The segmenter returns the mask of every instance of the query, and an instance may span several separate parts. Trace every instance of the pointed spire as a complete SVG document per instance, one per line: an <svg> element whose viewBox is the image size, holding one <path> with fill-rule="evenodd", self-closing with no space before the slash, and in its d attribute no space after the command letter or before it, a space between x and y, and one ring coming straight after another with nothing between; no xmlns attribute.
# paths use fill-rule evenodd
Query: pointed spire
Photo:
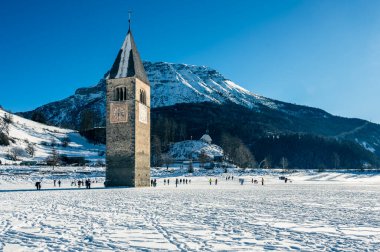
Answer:
<svg viewBox="0 0 380 252"><path fill-rule="evenodd" d="M129 29L123 44L107 77L107 79L113 79L131 77L136 77L149 85L149 82L141 59L136 47L132 33L130 27L130 15L129 18Z"/></svg>

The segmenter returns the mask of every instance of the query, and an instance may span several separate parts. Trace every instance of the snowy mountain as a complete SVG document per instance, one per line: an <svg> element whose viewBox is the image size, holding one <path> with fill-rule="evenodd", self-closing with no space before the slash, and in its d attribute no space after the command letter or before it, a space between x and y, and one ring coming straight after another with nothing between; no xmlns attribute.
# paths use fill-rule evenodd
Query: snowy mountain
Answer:
<svg viewBox="0 0 380 252"><path fill-rule="evenodd" d="M17 163L17 161L10 161L7 157L13 153L17 156L18 162L23 161L43 161L52 153L53 148L57 151L59 155L65 155L69 157L84 157L88 160L96 161L97 160L104 160L104 157L100 156L103 151L104 153L104 145L94 145L88 142L85 138L81 137L77 131L50 126L35 122L7 112L1 109L0 110L0 125L4 125L5 121L8 121L6 129L2 127L0 132L7 135L9 139L9 145L0 145L0 160L2 164L9 163ZM28 146L34 149L34 155L29 154L27 150Z"/></svg>
<svg viewBox="0 0 380 252"><path fill-rule="evenodd" d="M161 107L168 106L180 103L188 103L211 102L221 104L231 102L251 108L257 107L257 103L272 108L277 108L280 106L270 99L259 96L241 87L230 80L226 79L223 75L215 70L205 66L199 66L183 64L176 64L160 62L157 63L145 62L144 66L152 87L152 107Z"/></svg>
<svg viewBox="0 0 380 252"><path fill-rule="evenodd" d="M250 108L259 108L263 106L273 109L277 109L282 107L282 103L255 94L243 88L231 81L227 79L217 71L205 66L198 66L182 64L177 64L161 62L154 63L150 62L144 62L144 66L152 88L152 108L169 106L180 103L189 103L210 102L218 104L233 103L241 105ZM40 112L45 116L47 121L53 125L71 128L79 128L80 119L83 111L90 110L101 116L99 124L104 125L105 105L105 80L101 79L97 85L89 88L81 88L76 90L75 94L65 99L42 106L34 110L20 114L30 119L34 112Z"/></svg>

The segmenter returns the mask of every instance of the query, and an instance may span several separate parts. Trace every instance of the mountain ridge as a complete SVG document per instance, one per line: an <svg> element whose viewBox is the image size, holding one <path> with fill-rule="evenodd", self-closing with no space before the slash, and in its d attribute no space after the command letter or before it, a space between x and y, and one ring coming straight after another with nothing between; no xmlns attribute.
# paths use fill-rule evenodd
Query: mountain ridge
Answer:
<svg viewBox="0 0 380 252"><path fill-rule="evenodd" d="M243 107L259 115L264 115L272 118L273 123L268 122L264 134L281 134L285 130L294 133L307 133L340 139L350 140L358 143L368 150L380 156L380 126L361 119L335 116L321 109L279 101L261 96L247 90L225 77L211 67L162 62L149 62L145 61L144 65L152 90L152 113L158 112L166 107L170 108L179 104L187 105L205 103L220 105L233 104ZM42 114L48 123L58 126L80 130L85 112L90 110L96 118L92 126L105 126L105 84L105 79L101 79L95 86L77 89L74 95L59 101L53 102L39 107L34 110L20 113L19 114L27 118L31 118L36 114ZM277 125L276 120L282 121L284 125ZM244 124L243 120L235 123Z"/></svg>
<svg viewBox="0 0 380 252"><path fill-rule="evenodd" d="M285 104L292 104L290 103L275 100L258 95L243 88L225 77L220 73L213 69L206 66L200 66L176 63L158 62L154 63L145 61L144 66L146 69L148 77L152 85L152 108L169 106L181 103L213 102L219 104L230 102L254 109L259 109L260 105L275 109L280 109ZM66 124L64 118L68 116L70 119L70 114L62 114L56 112L62 112L61 107L70 105L71 109L75 112L75 107L80 108L81 111L91 104L105 103L105 78L109 72L107 72L97 84L93 86L76 89L75 93L69 97L40 106L33 110L17 113L30 119L33 112L40 111L44 113L48 121L55 125L64 127L73 128L74 125ZM330 116L332 115L320 109L302 105L293 105L298 106L302 106L304 110L293 111L289 110L283 112L294 113L296 112L307 113L310 108L315 112L319 111L324 116ZM105 112L101 105L92 109L100 109L100 114L104 114Z"/></svg>

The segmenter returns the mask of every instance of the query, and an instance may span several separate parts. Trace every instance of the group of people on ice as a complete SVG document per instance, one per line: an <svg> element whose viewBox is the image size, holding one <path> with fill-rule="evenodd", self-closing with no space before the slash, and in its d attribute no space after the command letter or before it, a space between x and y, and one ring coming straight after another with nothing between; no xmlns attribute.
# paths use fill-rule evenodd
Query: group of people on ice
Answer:
<svg viewBox="0 0 380 252"><path fill-rule="evenodd" d="M211 177L209 180L209 184L212 185L212 181L213 182ZM214 181L215 185L217 185L218 181L216 178Z"/></svg>
<svg viewBox="0 0 380 252"><path fill-rule="evenodd" d="M96 182L89 179L83 180L83 179L81 180L75 180L71 181L71 186L78 186L78 188L81 188L81 186L86 186L86 189L91 189L91 184ZM62 183L61 180L58 180L54 179L53 182L54 187L56 187L58 184L58 187L61 187ZM41 181L37 181L36 183L35 181L35 186L37 190L41 190L41 186L42 182Z"/></svg>
<svg viewBox="0 0 380 252"><path fill-rule="evenodd" d="M180 178L181 179L176 178L175 183L175 184L177 188L179 184L191 184L191 179L183 178L184 179ZM156 187L157 185L157 179L151 179L151 187ZM170 183L170 179L168 178L163 180L164 185L168 185L169 187Z"/></svg>
<svg viewBox="0 0 380 252"><path fill-rule="evenodd" d="M151 179L151 187L156 187L157 185L157 179Z"/></svg>
<svg viewBox="0 0 380 252"><path fill-rule="evenodd" d="M38 181L36 183L35 181L35 186L37 190L41 190L41 183L42 182Z"/></svg>
<svg viewBox="0 0 380 252"><path fill-rule="evenodd" d="M53 181L54 185L54 187L56 187L57 181L55 178ZM58 184L60 188L61 186L61 180L58 180Z"/></svg>
<svg viewBox="0 0 380 252"><path fill-rule="evenodd" d="M243 185L245 181L244 178L239 178L239 182L242 186ZM253 178L251 180L252 185L253 184L258 184L258 180ZM265 178L261 177L261 184L264 185L264 179Z"/></svg>
<svg viewBox="0 0 380 252"><path fill-rule="evenodd" d="M234 178L233 174L232 176L228 175L230 176L226 176L226 181L231 180L235 179Z"/></svg>
<svg viewBox="0 0 380 252"><path fill-rule="evenodd" d="M184 179L186 178L180 179L176 178L176 179L175 183L177 188L178 184L189 184L187 183L191 184L191 179L186 179L188 178Z"/></svg>
<svg viewBox="0 0 380 252"><path fill-rule="evenodd" d="M71 186L77 186L78 184L78 188L82 188L80 187L86 185L86 189L91 189L91 184L99 182L97 181L91 181L91 179L87 179L83 181L83 178L82 180L78 180L78 181L75 180L71 181Z"/></svg>
<svg viewBox="0 0 380 252"><path fill-rule="evenodd" d="M96 182L89 179L83 180L84 179L80 180L74 180L71 182L71 186L78 186L78 188L81 188L81 186L86 186L86 189L91 189L91 184ZM177 188L179 184L191 184L191 179L185 178L176 178L175 181L175 185ZM251 178L251 183L254 184L258 184L260 180L262 186L263 184L264 186L264 179L262 176L261 179L257 179ZM213 185L218 185L218 179L216 178L214 179L210 178L208 179L209 185L215 184ZM53 182L55 188L58 185L58 187L61 187L62 182L59 180L54 179ZM157 179L151 179L150 183L151 187L156 187L157 185ZM39 181L35 183L35 186L37 190L41 190L41 185L42 183L43 182ZM227 181L231 180L231 181L235 180L233 175L230 175L225 177L226 182ZM165 185L170 185L170 179L166 177L163 181L164 186ZM245 180L244 178L239 178L238 182L242 185L244 184ZM289 178L284 178L285 183L289 182L288 181L292 182Z"/></svg>
<svg viewBox="0 0 380 252"><path fill-rule="evenodd" d="M175 181L175 185L177 188L179 184L191 184L191 179L185 178L176 178ZM262 176L261 179L256 179L252 178L251 181L252 184L258 184L260 180L262 186L263 184L264 186L264 179ZM209 178L208 181L209 185L218 185L218 179L216 178ZM151 179L150 183L151 187L156 187L158 183L157 179ZM164 178L163 181L163 185L170 185L170 179L168 178ZM232 175L226 177L226 181L232 180L231 181L235 180L234 179L234 176ZM242 185L244 184L245 180L244 178L239 178L238 182Z"/></svg>
<svg viewBox="0 0 380 252"><path fill-rule="evenodd" d="M75 180L71 182L71 186L78 186L78 188L82 188L80 187L85 185L86 187L86 189L91 189L91 184L95 182L93 181L92 183L90 179L86 179L84 182L83 179L81 180L75 181Z"/></svg>

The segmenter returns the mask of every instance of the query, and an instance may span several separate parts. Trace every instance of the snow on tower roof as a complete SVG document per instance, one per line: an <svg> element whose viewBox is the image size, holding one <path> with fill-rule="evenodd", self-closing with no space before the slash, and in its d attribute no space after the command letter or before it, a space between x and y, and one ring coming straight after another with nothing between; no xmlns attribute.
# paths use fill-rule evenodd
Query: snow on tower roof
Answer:
<svg viewBox="0 0 380 252"><path fill-rule="evenodd" d="M129 77L136 77L149 85L149 82L143 65L139 54L136 47L132 34L131 30L129 29L123 44L107 77L107 79L113 79Z"/></svg>

